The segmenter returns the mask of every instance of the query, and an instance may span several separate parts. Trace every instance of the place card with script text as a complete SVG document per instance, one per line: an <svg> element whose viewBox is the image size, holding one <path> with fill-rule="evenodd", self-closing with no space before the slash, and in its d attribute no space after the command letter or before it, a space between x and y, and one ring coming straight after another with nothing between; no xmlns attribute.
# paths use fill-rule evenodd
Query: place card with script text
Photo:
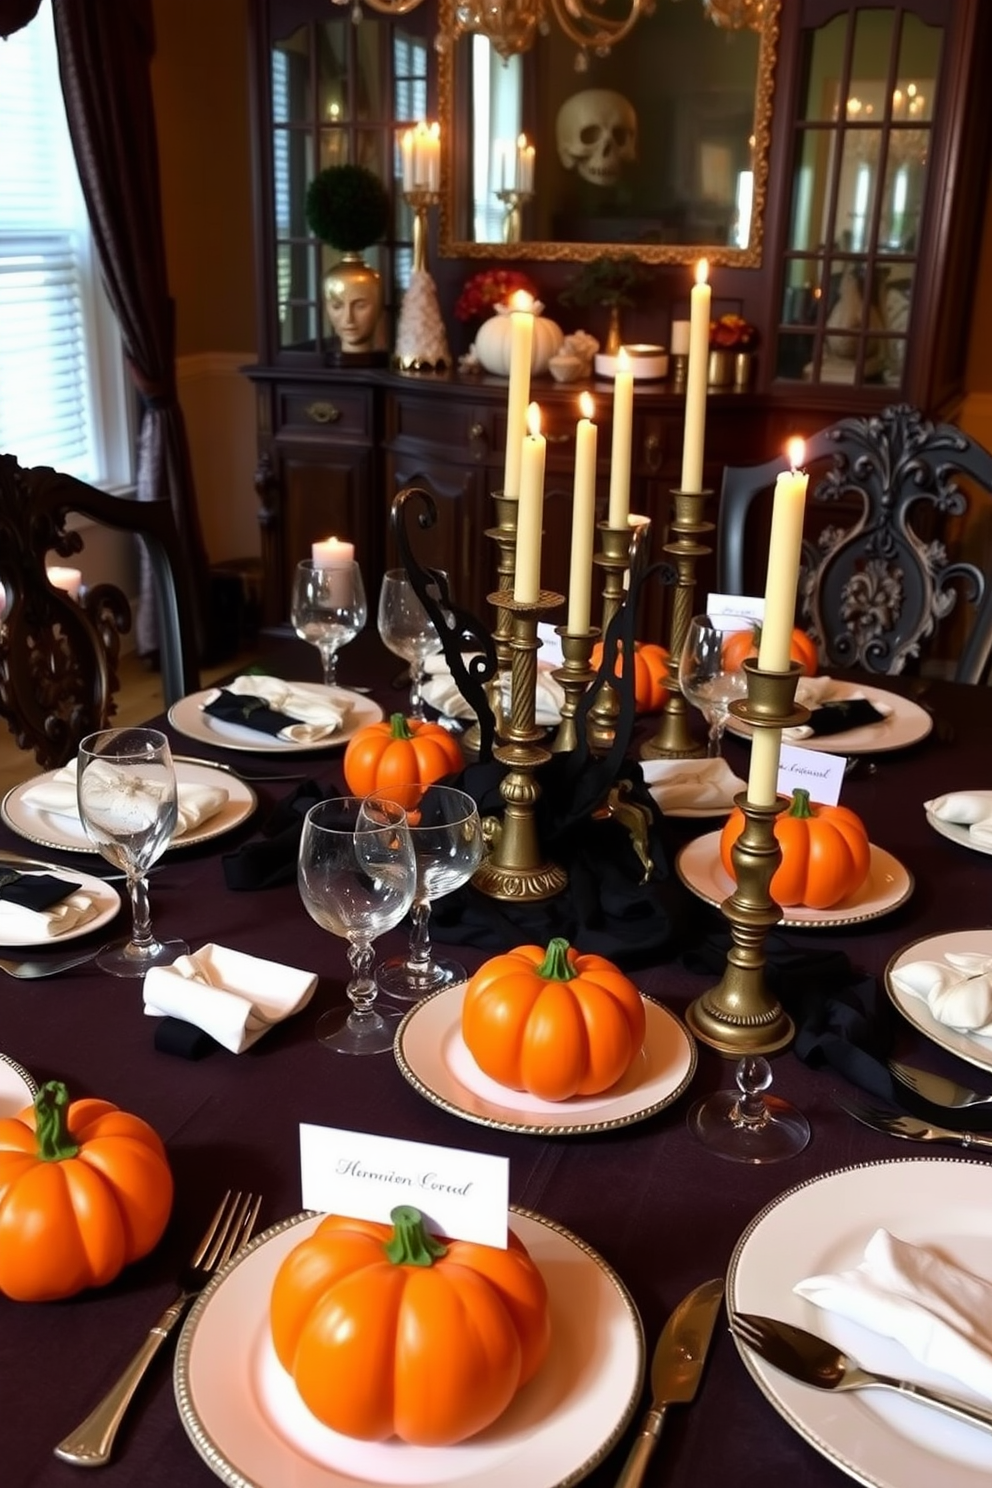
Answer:
<svg viewBox="0 0 992 1488"><path fill-rule="evenodd" d="M791 796L796 789L806 789L812 802L827 805L838 805L846 763L846 757L783 744L781 748L777 784L778 795Z"/></svg>
<svg viewBox="0 0 992 1488"><path fill-rule="evenodd" d="M398 1205L409 1205L421 1211L432 1234L506 1248L509 1166L505 1158L470 1151L300 1123L302 1199L305 1209L388 1223L391 1211Z"/></svg>
<svg viewBox="0 0 992 1488"><path fill-rule="evenodd" d="M716 628L724 630L746 629L753 625L762 623L764 618L764 597L715 594L709 594L707 598L706 613Z"/></svg>

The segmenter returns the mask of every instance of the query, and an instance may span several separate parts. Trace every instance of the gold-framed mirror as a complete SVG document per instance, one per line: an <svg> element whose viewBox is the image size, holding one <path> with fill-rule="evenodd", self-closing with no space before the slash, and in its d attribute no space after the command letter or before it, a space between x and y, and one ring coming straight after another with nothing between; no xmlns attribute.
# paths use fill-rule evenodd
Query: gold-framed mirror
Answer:
<svg viewBox="0 0 992 1488"><path fill-rule="evenodd" d="M576 46L553 21L530 49L503 61L483 36L468 35L441 50L438 57L439 112L445 153L438 247L444 257L581 261L633 252L647 262L684 264L705 256L713 263L756 268L761 260L774 74L781 0L746 5L747 22L733 27L716 24L706 0L659 0L606 58L589 54L587 71L576 70ZM439 0L441 31L450 35L458 0ZM514 202L515 187L526 180L533 173L533 191Z"/></svg>

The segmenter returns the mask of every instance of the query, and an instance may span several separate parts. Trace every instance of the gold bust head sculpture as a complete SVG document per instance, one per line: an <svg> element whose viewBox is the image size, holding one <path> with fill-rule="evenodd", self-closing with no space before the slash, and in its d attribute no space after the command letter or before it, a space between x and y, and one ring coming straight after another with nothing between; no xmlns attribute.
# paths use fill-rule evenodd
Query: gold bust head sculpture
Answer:
<svg viewBox="0 0 992 1488"><path fill-rule="evenodd" d="M376 332L382 307L382 289L380 275L359 259L346 255L326 276L324 283L325 309L332 329L339 339L343 353L367 353L374 349Z"/></svg>

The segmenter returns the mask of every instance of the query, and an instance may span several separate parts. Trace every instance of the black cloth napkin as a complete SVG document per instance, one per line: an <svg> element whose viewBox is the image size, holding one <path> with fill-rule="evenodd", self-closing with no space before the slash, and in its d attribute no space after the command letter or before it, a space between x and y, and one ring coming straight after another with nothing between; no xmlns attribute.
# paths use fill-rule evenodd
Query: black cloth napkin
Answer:
<svg viewBox="0 0 992 1488"><path fill-rule="evenodd" d="M275 737L285 728L295 724L300 721L273 709L265 699L252 695L232 693L226 689L221 689L217 698L203 706L202 711L222 721L256 730Z"/></svg>
<svg viewBox="0 0 992 1488"><path fill-rule="evenodd" d="M62 901L80 888L80 884L67 881L49 874L23 874L4 867L0 872L0 899L31 911L41 912Z"/></svg>
<svg viewBox="0 0 992 1488"><path fill-rule="evenodd" d="M827 736L883 722L886 716L882 713L867 699L852 699L826 703L812 710L807 725L815 736Z"/></svg>
<svg viewBox="0 0 992 1488"><path fill-rule="evenodd" d="M175 1017L167 1016L155 1020L154 1047L158 1051L190 1060L199 1060L222 1047L213 1037L195 1025Z"/></svg>
<svg viewBox="0 0 992 1488"><path fill-rule="evenodd" d="M312 779L307 779L278 804L263 826L261 837L254 838L233 853L223 855L222 864L226 885L233 890L257 890L281 886L295 881L299 842L305 817L309 809L327 796L327 790Z"/></svg>

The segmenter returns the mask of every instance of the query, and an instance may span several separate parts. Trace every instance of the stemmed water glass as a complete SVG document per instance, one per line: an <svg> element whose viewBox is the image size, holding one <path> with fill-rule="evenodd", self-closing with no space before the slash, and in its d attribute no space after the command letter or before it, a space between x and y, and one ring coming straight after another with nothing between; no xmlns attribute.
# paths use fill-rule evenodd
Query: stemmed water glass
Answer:
<svg viewBox="0 0 992 1488"><path fill-rule="evenodd" d="M767 1093L772 1082L772 1068L763 1056L751 1055L739 1059L735 1072L736 1088L718 1092L694 1104L686 1116L689 1129L710 1151L729 1160L758 1164L784 1160L803 1150L810 1138L810 1125L802 1112L781 1098Z"/></svg>
<svg viewBox="0 0 992 1488"><path fill-rule="evenodd" d="M299 561L295 571L291 603L291 621L298 635L318 648L322 662L325 686L336 686L337 654L341 647L354 639L364 627L367 617L367 603L360 569L357 562L347 561L324 568L310 559Z"/></svg>
<svg viewBox="0 0 992 1488"><path fill-rule="evenodd" d="M398 924L411 907L416 887L416 863L405 811L395 802L372 796L331 798L312 807L304 820L298 859L298 884L304 906L318 925L349 941L348 957L353 974L346 991L352 1006L346 1017L340 1009L329 1010L317 1022L317 1037L326 1048L346 1054L374 1054L391 1048L395 1026L373 1007L378 992L373 974L375 938Z"/></svg>
<svg viewBox="0 0 992 1488"><path fill-rule="evenodd" d="M416 890L410 913L412 927L407 955L390 958L381 964L375 975L380 991L402 1001L416 1001L448 984L466 979L466 969L451 959L433 957L429 929L432 901L454 891L468 881L482 860L484 847L481 819L474 799L459 789L433 784L424 791L415 808L408 809L409 828L416 857Z"/></svg>
<svg viewBox="0 0 992 1488"><path fill-rule="evenodd" d="M410 679L409 716L422 721L425 716L422 689L426 674L425 661L428 656L441 652L442 644L438 632L417 595L405 570L398 568L388 570L383 577L379 600L378 627L382 641L389 650L409 663ZM446 580L446 575L439 569L438 577Z"/></svg>
<svg viewBox="0 0 992 1488"><path fill-rule="evenodd" d="M688 627L679 662L679 685L683 696L703 713L708 725L707 755L712 758L719 757L731 701L747 696L747 676L741 668L726 666L724 646L729 633L715 625L707 615L692 617Z"/></svg>
<svg viewBox="0 0 992 1488"><path fill-rule="evenodd" d="M185 941L158 941L151 928L147 871L166 849L177 823L177 791L176 776L168 740L162 732L146 728L114 728L90 734L79 745L77 761L77 800L79 817L87 836L102 856L124 872L131 901L133 925L130 938L104 946L95 961L102 970L120 977L141 977L151 967L170 963L188 951Z"/></svg>

